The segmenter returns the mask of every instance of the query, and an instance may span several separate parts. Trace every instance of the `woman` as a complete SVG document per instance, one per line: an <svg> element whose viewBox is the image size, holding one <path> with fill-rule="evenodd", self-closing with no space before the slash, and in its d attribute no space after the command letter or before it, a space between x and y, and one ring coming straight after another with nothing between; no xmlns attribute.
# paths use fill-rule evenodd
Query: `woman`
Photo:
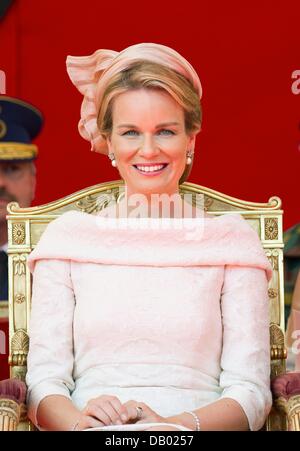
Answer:
<svg viewBox="0 0 300 451"><path fill-rule="evenodd" d="M287 325L287 330L286 335L288 347L291 348L291 351L294 355L294 366L295 371L300 371L300 346L299 348L300 340L300 270L297 276L295 285L292 297L291 310Z"/></svg>
<svg viewBox="0 0 300 451"><path fill-rule="evenodd" d="M67 69L71 80L84 96L79 125L80 134L91 142L92 149L107 155L125 182L125 195L118 205L111 205L98 215L75 212L65 213L49 225L27 263L34 276L27 379L29 416L41 430L80 430L93 427L130 428L137 430L256 430L262 427L271 406L267 287L272 271L257 235L241 216L236 214L212 218L203 214L203 209L188 211L186 199L180 200L178 209L179 186L189 174L193 157L196 136L201 127L201 84L193 67L173 49L157 44L137 44L119 53L101 49L86 57L67 57ZM161 194L165 199L163 203L157 200Z"/></svg>

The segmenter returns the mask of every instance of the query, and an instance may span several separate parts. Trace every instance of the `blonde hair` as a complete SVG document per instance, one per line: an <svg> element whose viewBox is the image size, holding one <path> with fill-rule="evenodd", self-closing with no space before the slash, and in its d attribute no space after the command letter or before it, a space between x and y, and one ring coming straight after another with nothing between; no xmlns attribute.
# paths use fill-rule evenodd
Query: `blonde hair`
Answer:
<svg viewBox="0 0 300 451"><path fill-rule="evenodd" d="M97 123L100 133L106 138L112 133L113 120L112 115L113 101L117 96L129 90L145 88L148 89L160 89L164 90L171 95L174 99L184 110L185 124L185 130L188 135L199 132L201 128L202 114L199 95L190 81L185 77L176 71L161 64L147 61L148 60L142 60L131 64L127 69L121 71L112 77L103 94L101 105L98 112ZM179 184L183 183L187 178L191 170L192 164L186 166L185 170L181 177Z"/></svg>

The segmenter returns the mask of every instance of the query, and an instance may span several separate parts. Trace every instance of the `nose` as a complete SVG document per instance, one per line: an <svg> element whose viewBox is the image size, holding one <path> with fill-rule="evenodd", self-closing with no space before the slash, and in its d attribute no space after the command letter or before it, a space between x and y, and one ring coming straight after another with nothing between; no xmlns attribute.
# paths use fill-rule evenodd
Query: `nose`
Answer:
<svg viewBox="0 0 300 451"><path fill-rule="evenodd" d="M139 154L147 158L151 158L159 154L160 150L155 142L153 135L149 134L145 134L142 143Z"/></svg>

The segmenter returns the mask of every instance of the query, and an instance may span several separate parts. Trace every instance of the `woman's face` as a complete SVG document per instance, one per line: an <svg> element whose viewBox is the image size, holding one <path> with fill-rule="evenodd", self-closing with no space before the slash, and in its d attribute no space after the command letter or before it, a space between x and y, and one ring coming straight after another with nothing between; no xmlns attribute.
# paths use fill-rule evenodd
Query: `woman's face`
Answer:
<svg viewBox="0 0 300 451"><path fill-rule="evenodd" d="M128 91L117 96L114 100L112 112L113 126L111 136L107 139L109 151L114 153L118 170L127 187L127 194L139 194L148 195L165 193L171 195L178 192L179 181L186 164L186 154L188 150L194 150L195 136L187 136L185 129L184 109L164 90L149 89L139 89Z"/></svg>

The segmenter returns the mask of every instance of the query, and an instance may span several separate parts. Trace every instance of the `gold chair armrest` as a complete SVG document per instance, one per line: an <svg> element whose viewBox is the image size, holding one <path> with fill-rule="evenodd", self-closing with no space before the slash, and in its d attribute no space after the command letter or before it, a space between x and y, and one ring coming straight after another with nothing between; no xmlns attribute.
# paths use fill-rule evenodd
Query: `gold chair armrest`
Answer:
<svg viewBox="0 0 300 451"><path fill-rule="evenodd" d="M26 385L23 381L16 379L15 378L0 381L0 431L16 431L20 420L21 408L24 404L26 396Z"/></svg>
<svg viewBox="0 0 300 451"><path fill-rule="evenodd" d="M277 409L285 413L287 421L287 427L289 431L300 431L300 372L289 372L278 376L273 379L271 385L274 399L274 403Z"/></svg>
<svg viewBox="0 0 300 451"><path fill-rule="evenodd" d="M287 416L288 428L289 431L300 431L300 395L295 395L285 399L284 397L280 397L275 400L275 404L278 409L285 412L286 416Z"/></svg>
<svg viewBox="0 0 300 451"><path fill-rule="evenodd" d="M20 418L20 405L15 401L11 399L0 398L0 431L16 431Z"/></svg>

